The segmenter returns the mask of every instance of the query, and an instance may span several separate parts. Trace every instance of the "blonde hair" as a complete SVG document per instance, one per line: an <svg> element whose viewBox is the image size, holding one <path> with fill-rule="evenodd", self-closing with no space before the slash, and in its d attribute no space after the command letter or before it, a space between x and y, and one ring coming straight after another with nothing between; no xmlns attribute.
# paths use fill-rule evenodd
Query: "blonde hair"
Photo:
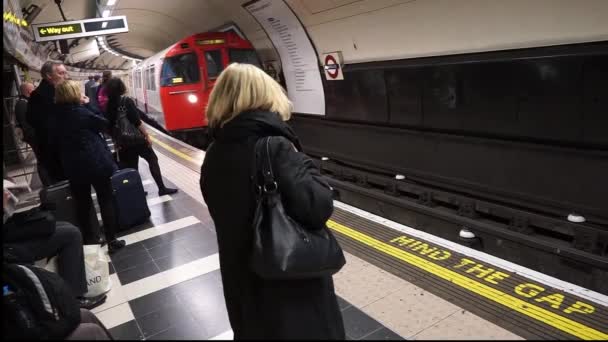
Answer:
<svg viewBox="0 0 608 342"><path fill-rule="evenodd" d="M224 70L219 77L210 95L206 111L209 127L221 127L241 113L250 110L263 110L278 113L283 120L287 121L291 117L292 103L287 97L283 88L272 78L259 68L250 64L233 63Z"/></svg>
<svg viewBox="0 0 608 342"><path fill-rule="evenodd" d="M57 86L55 92L55 103L60 104L81 104L81 91L78 82L71 80L66 80Z"/></svg>

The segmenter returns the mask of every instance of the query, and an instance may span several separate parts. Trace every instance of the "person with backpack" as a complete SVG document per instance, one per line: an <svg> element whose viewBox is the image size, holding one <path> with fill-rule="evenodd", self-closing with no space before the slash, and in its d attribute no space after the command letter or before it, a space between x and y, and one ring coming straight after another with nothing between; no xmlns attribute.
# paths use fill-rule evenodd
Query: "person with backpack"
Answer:
<svg viewBox="0 0 608 342"><path fill-rule="evenodd" d="M3 229L3 249L5 258L16 262L31 263L45 258L58 257L58 273L64 279L71 291L72 295L77 301L81 308L92 308L104 302L107 295L90 298L83 297L87 292L86 274L82 240L82 236L78 228L67 222L56 221L50 212L35 208L19 213L13 213L10 192L4 188L3 207L4 220Z"/></svg>
<svg viewBox="0 0 608 342"><path fill-rule="evenodd" d="M102 323L88 310L80 308L77 302L71 295L70 289L61 277L54 273L31 265L7 262L5 257L2 268L3 306L3 337L10 340L38 340L42 339L53 340L113 340L112 336Z"/></svg>
<svg viewBox="0 0 608 342"><path fill-rule="evenodd" d="M126 85L118 78L112 78L107 84L108 102L106 116L110 122L110 127L112 127L112 136L117 146L119 163L122 169L127 168L138 169L139 159L141 157L147 161L150 169L150 172L158 187L160 196L176 193L179 190L166 187L163 180L157 156L151 146L149 135L142 123L140 112L132 99L126 96ZM128 141L123 137L126 135L133 137Z"/></svg>

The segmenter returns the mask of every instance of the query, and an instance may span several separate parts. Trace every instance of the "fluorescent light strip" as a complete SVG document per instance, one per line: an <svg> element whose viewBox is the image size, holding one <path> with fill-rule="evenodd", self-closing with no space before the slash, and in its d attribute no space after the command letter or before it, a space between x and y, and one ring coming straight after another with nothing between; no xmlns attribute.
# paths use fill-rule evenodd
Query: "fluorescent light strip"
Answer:
<svg viewBox="0 0 608 342"><path fill-rule="evenodd" d="M138 62L142 60L140 59L129 57L125 55L120 54L109 48L109 45L106 45L106 44L102 37L98 37L96 38L101 48L114 55L120 57L124 59L131 60ZM107 26L107 22L104 22L102 25L102 28L105 23Z"/></svg>

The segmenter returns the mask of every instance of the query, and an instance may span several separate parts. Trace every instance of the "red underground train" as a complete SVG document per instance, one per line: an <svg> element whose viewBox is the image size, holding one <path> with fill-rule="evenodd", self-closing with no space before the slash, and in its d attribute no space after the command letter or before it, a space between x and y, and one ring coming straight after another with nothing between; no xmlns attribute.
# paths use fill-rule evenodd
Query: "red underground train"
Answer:
<svg viewBox="0 0 608 342"><path fill-rule="evenodd" d="M261 67L257 54L251 43L234 32L209 32L192 35L181 40L164 50L138 64L131 72L133 93L139 104L174 136L197 147L206 148L209 140L207 130L208 122L206 118L205 111L210 93L218 76L231 62L248 63Z"/></svg>

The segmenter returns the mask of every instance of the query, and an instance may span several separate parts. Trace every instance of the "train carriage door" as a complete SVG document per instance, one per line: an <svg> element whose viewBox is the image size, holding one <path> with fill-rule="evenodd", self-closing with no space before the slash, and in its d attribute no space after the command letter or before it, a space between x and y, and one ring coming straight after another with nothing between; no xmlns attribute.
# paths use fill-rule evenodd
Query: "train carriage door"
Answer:
<svg viewBox="0 0 608 342"><path fill-rule="evenodd" d="M203 57L205 61L206 69L206 88L208 89L209 93L216 81L219 76L224 69L227 63L227 59L224 53L224 49L216 48L214 49L203 49Z"/></svg>
<svg viewBox="0 0 608 342"><path fill-rule="evenodd" d="M206 99L206 94L203 89L205 80L201 76L199 65L200 65L199 58L195 52L191 50L183 51L166 56L163 61L160 74L160 95L162 106L165 116L165 123L168 131L187 130L199 128L207 126L204 114Z"/></svg>
<svg viewBox="0 0 608 342"><path fill-rule="evenodd" d="M142 67L142 73L143 71L142 80L142 87L143 95L144 109L147 114L148 112L148 96L147 92L148 84L148 79L147 74L148 76L148 70Z"/></svg>

